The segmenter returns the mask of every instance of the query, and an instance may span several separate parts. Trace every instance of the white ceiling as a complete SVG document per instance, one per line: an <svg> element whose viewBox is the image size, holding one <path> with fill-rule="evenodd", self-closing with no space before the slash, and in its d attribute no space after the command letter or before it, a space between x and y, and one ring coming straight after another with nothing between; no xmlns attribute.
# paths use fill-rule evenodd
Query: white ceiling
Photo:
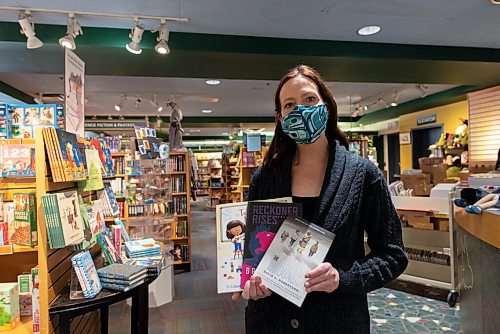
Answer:
<svg viewBox="0 0 500 334"><path fill-rule="evenodd" d="M85 91L86 103L86 116L119 115L114 109L114 105L119 103L123 94L128 96L121 113L125 116L129 115L158 115L157 111L151 102L153 95L157 95L157 101L164 105L169 98L178 102L185 116L224 117L230 116L235 117L274 116L274 93L278 83L274 81L250 80L223 80L219 86L210 86L206 84L204 79L180 78L86 76ZM387 104L394 100L394 89L399 91L399 103L420 98L422 93L414 84L366 83L342 83L336 82L329 83L338 104L340 116L349 116L355 107L350 107L350 102L354 105L358 103L370 105L368 112L385 108L384 102L377 103L377 98L383 95ZM63 94L64 90L62 77L58 75L15 73L0 73L0 80L16 88L29 93L35 96L40 94ZM427 85L427 95L454 87L450 85ZM203 102L210 98L220 98L218 103ZM201 109L210 109L214 111L210 114L202 114ZM166 116L170 112L169 108L164 108L162 115ZM141 100L140 108L136 108L137 95Z"/></svg>
<svg viewBox="0 0 500 334"><path fill-rule="evenodd" d="M318 0L314 1L292 0L152 0L145 1L101 0L1 0L0 5L97 12L187 17L191 21L186 24L171 24L169 28L173 31L235 35L351 41L386 42L391 43L500 48L500 6L494 5L488 0L355 0ZM132 25L131 20L88 17L79 19L83 26L96 26L126 28ZM35 21L42 23L67 24L64 15L35 14ZM369 37L363 37L356 34L357 29L363 26L375 24L382 26L382 33ZM0 21L17 21L17 12L0 12ZM146 28L150 29L157 25L157 22L145 21Z"/></svg>

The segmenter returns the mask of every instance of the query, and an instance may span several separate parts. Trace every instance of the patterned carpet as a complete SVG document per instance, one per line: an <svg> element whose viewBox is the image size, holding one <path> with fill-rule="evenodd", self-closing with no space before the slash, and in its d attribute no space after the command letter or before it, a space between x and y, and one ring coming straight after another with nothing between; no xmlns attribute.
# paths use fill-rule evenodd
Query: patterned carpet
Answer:
<svg viewBox="0 0 500 334"><path fill-rule="evenodd" d="M192 252L193 257L192 272L175 275L175 297L173 302L154 309L150 309L149 334L193 334L244 333L244 311L246 301L232 302L229 295L217 295L216 289L215 211L206 211L206 199L191 203L191 222ZM385 288L374 291L368 295L372 322L372 333L460 333L459 316L458 308L449 308L447 303ZM109 333L116 334L128 333L130 326L130 308L124 303L110 307Z"/></svg>

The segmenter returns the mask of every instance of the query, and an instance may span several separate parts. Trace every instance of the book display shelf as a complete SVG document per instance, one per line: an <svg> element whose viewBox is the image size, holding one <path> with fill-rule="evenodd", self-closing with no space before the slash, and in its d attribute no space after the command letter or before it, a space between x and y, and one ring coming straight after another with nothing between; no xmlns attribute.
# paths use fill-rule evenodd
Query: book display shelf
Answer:
<svg viewBox="0 0 500 334"><path fill-rule="evenodd" d="M196 195L199 196L209 196L209 182L210 180L208 168L208 163L210 159L202 158L197 158L198 169L197 172L198 179L197 180L197 186Z"/></svg>
<svg viewBox="0 0 500 334"><path fill-rule="evenodd" d="M221 204L221 199L223 199L225 195L225 184L224 179L222 173L222 163L221 159L214 159L210 159L208 163L209 183L209 194L210 200L209 209L215 209L216 204Z"/></svg>
<svg viewBox="0 0 500 334"><path fill-rule="evenodd" d="M173 226L170 237L166 239L174 242L174 269L176 272L191 271L192 258L191 253L191 228L189 220L190 214L190 198L191 194L190 179L190 161L188 152L178 151L170 151L169 156L171 167L169 174L170 174L172 185L172 200L173 208L177 222Z"/></svg>
<svg viewBox="0 0 500 334"><path fill-rule="evenodd" d="M261 165L267 150L267 146L262 146L261 151L255 152L248 152L246 147L242 146L241 148L235 165L230 167L235 170L235 173L232 173L235 179L238 175L237 181L238 180L237 184L231 187L231 197L233 201L240 202L247 201L251 178L256 169Z"/></svg>
<svg viewBox="0 0 500 334"><path fill-rule="evenodd" d="M71 257L77 253L68 247L57 249L50 249L44 213L42 206L42 196L48 194L74 190L78 191L86 202L95 197L95 191L84 192L79 190L77 181L54 182L52 173L48 162L46 150L49 144L45 142L42 132L42 128L35 128L35 149L36 153L35 157L36 175L32 177L14 177L0 178L0 191L3 195L4 202L13 201L13 195L19 193L35 193L36 201L36 208L37 246L32 247L13 245L1 246L4 255L0 255L2 266L0 273L0 282L17 282L17 275L30 271L34 267L38 266L39 288L39 309L36 313L39 325L33 326L32 316L21 318L22 324L15 327L12 333L33 333L33 327L38 328L40 333L51 333L57 331L60 319L49 317L49 311L51 304L68 284L72 270ZM71 323L71 333L97 333L99 329L99 315L96 311L76 318ZM90 250L92 255L96 255L100 249L97 245Z"/></svg>

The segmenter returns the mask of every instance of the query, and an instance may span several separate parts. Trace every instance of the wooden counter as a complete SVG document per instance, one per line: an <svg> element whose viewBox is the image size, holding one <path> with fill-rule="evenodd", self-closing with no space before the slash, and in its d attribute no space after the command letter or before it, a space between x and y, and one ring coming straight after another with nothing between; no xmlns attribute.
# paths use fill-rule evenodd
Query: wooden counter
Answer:
<svg viewBox="0 0 500 334"><path fill-rule="evenodd" d="M455 219L458 225L472 235L496 248L500 248L500 216L486 211L479 215L470 214L466 213L464 209L455 207L454 211Z"/></svg>

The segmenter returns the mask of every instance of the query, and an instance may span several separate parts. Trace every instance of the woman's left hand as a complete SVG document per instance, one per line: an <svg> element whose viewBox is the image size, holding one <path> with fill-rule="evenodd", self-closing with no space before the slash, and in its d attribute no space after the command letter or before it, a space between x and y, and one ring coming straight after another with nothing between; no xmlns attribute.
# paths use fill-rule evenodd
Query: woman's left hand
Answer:
<svg viewBox="0 0 500 334"><path fill-rule="evenodd" d="M321 291L330 293L334 291L338 288L340 280L339 273L330 263L324 262L311 271L306 274L305 277L306 279L304 285L308 293L314 291Z"/></svg>

